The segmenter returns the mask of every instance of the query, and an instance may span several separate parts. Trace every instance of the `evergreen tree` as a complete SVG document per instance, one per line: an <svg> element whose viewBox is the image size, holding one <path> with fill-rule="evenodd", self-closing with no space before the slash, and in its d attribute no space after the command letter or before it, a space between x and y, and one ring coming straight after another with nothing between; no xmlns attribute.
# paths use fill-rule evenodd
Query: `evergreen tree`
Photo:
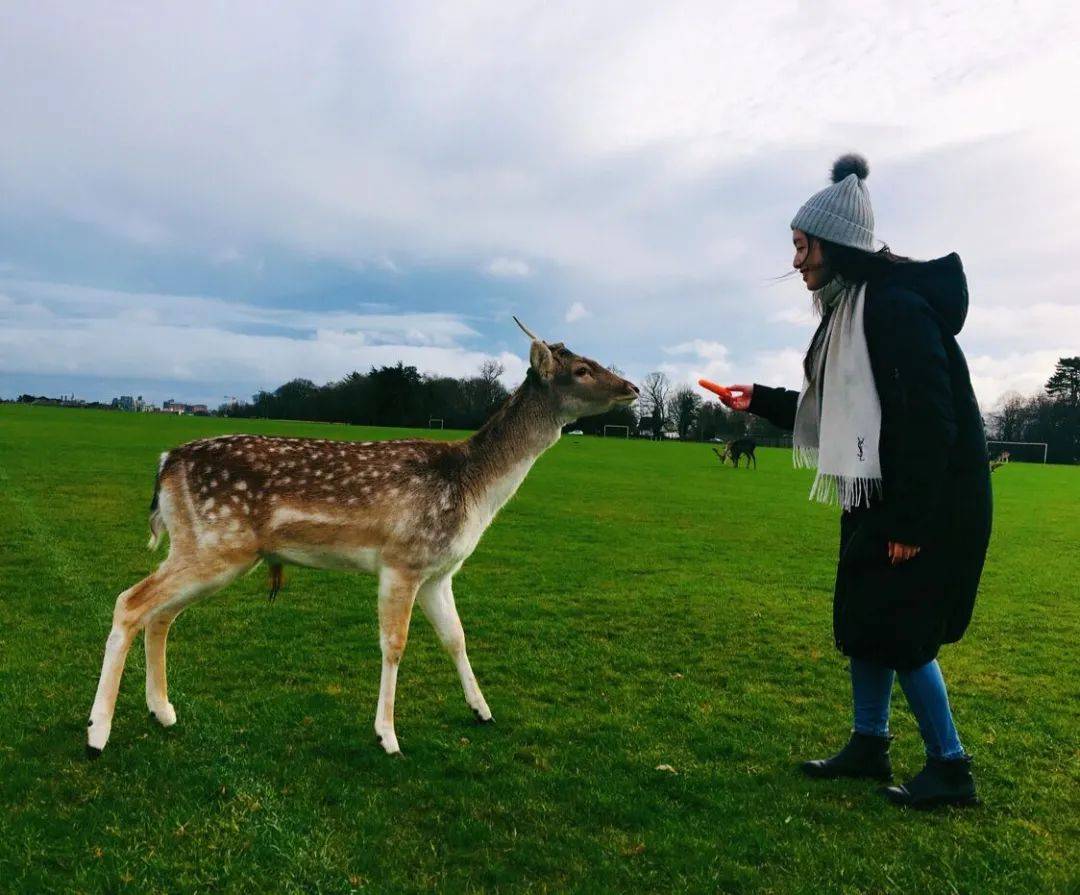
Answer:
<svg viewBox="0 0 1080 895"><path fill-rule="evenodd" d="M1062 358L1058 361L1054 372L1046 386L1046 392L1053 397L1066 403L1075 408L1080 406L1080 356L1068 358Z"/></svg>

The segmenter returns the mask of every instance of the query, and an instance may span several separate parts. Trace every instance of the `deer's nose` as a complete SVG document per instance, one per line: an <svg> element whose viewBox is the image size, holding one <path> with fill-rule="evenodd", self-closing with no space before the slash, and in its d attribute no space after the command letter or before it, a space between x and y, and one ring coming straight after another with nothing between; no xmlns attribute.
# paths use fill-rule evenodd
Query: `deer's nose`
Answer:
<svg viewBox="0 0 1080 895"><path fill-rule="evenodd" d="M624 382L635 394L640 395L640 389L634 384L628 381L624 380Z"/></svg>

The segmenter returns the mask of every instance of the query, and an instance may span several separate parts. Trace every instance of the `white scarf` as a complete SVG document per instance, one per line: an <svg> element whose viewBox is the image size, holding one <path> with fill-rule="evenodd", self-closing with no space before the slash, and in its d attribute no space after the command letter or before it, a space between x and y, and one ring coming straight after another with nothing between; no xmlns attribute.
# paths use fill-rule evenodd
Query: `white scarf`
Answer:
<svg viewBox="0 0 1080 895"><path fill-rule="evenodd" d="M871 496L881 494L881 470L879 452L881 410L869 357L864 328L865 283L847 287L835 279L815 293L815 298L832 311L820 344L812 361L812 377L805 378L796 413L793 439L795 467L816 468L817 474L810 492L810 499L825 503L839 503L844 510L850 510L864 503L869 506Z"/></svg>

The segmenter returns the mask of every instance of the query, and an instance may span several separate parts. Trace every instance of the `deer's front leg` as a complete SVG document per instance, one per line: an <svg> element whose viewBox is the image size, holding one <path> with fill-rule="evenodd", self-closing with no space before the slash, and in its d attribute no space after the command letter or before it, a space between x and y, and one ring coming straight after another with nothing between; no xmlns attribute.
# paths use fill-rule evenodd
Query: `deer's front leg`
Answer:
<svg viewBox="0 0 1080 895"><path fill-rule="evenodd" d="M441 642L457 668L467 702L478 720L485 723L493 720L491 712L482 694L472 669L466 650L464 631L457 612L452 590L452 577L446 576L441 578L431 579L420 588L418 599L422 608L435 630Z"/></svg>
<svg viewBox="0 0 1080 895"><path fill-rule="evenodd" d="M382 667L379 700L375 722L375 732L380 743L388 754L401 754L394 728L394 707L398 669L406 645L411 614L419 582L415 575L405 570L383 567L379 579L379 601L380 643L382 654Z"/></svg>

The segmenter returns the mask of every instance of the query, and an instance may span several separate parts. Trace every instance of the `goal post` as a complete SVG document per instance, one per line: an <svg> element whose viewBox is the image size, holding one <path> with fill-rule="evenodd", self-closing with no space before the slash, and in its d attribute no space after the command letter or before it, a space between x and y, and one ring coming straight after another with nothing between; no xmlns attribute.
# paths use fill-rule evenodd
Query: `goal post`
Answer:
<svg viewBox="0 0 1080 895"><path fill-rule="evenodd" d="M433 428L444 429L444 418L430 418L428 422L428 428Z"/></svg>
<svg viewBox="0 0 1080 895"><path fill-rule="evenodd" d="M1010 461L1021 462L1037 462L1046 463L1048 454L1048 444L1044 442L1030 442L1006 441L987 439L988 454L992 460L999 458L1002 454L1007 454Z"/></svg>
<svg viewBox="0 0 1080 895"><path fill-rule="evenodd" d="M629 438L630 432L630 427L627 425L605 424L603 428L603 437L609 437L612 433L616 437L620 437ZM621 431L621 435L617 434Z"/></svg>

